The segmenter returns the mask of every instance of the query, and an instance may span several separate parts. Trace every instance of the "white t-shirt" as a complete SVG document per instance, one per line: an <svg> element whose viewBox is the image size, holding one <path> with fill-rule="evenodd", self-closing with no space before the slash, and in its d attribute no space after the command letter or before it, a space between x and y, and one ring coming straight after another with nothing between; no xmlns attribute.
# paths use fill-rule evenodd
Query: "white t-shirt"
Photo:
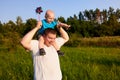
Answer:
<svg viewBox="0 0 120 80"><path fill-rule="evenodd" d="M31 43L31 48L33 61L34 71L34 80L62 80L62 76L60 67L58 54L54 47L52 46L49 47L45 46L44 47L46 54L47 55L41 56L39 54L38 42L39 43L37 40L32 40ZM63 38L59 37L60 38L56 38L56 43L61 47L65 42L65 40Z"/></svg>

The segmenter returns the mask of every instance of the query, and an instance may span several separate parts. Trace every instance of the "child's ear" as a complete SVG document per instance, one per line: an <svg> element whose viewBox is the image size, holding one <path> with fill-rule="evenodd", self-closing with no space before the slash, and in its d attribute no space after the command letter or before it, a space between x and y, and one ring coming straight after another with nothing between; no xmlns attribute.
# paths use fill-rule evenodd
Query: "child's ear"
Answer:
<svg viewBox="0 0 120 80"><path fill-rule="evenodd" d="M48 18L50 16L46 14L45 13L45 18Z"/></svg>
<svg viewBox="0 0 120 80"><path fill-rule="evenodd" d="M46 14L45 17L46 18L47 18Z"/></svg>

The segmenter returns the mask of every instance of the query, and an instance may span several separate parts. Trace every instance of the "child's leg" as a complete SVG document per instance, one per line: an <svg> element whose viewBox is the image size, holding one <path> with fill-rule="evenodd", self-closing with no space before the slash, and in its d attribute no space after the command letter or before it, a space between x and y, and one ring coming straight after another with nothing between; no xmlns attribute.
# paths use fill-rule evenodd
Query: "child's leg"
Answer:
<svg viewBox="0 0 120 80"><path fill-rule="evenodd" d="M39 39L39 48L44 48L44 41L43 36L40 36Z"/></svg>
<svg viewBox="0 0 120 80"><path fill-rule="evenodd" d="M53 45L56 50L58 54L59 55L63 56L64 54L64 53L60 51L60 47L55 43L57 42L54 42Z"/></svg>
<svg viewBox="0 0 120 80"><path fill-rule="evenodd" d="M46 54L44 48L44 41L43 36L40 36L39 39L39 54L41 55L45 55Z"/></svg>

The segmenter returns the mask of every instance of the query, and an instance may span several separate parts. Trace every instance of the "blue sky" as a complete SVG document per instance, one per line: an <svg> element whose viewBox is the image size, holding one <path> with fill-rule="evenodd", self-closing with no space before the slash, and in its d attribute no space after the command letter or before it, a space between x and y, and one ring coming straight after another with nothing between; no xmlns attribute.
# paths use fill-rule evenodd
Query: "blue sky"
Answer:
<svg viewBox="0 0 120 80"><path fill-rule="evenodd" d="M120 0L1 0L0 3L0 20L2 23L6 22L5 23L9 21L10 20L14 21L15 23L17 16L20 16L22 19L24 23L27 19L31 18L38 19L38 15L35 12L36 7L42 6L44 12L42 14L41 12L40 18L43 19L44 17L45 11L48 9L50 9L54 11L55 13L55 17L57 18L61 16L65 18L67 18L74 15L75 13L77 16L80 11L84 11L85 9L89 10L91 9L96 10L94 9L98 8L102 11L104 9L109 9L109 7L111 7L115 9L119 8L120 10Z"/></svg>

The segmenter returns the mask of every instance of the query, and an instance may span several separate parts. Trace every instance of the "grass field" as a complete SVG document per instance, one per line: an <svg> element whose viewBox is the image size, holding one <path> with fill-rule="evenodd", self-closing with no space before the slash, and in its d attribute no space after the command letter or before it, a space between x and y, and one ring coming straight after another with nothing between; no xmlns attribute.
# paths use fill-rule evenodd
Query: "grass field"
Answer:
<svg viewBox="0 0 120 80"><path fill-rule="evenodd" d="M63 80L120 80L120 48L115 48L97 47L62 47L62 51L66 52L65 53L65 55L60 57L61 68L63 76ZM8 51L9 50L3 47L0 47L0 80L33 80L33 71L32 58L30 54L26 52L25 51L22 47L18 47L18 48L14 50Z"/></svg>
<svg viewBox="0 0 120 80"><path fill-rule="evenodd" d="M89 47L73 48L66 48L68 47L62 49L66 52L65 56L60 58L61 62L61 66L63 73L63 80L120 80L120 49L118 48L107 48L93 47Z"/></svg>

